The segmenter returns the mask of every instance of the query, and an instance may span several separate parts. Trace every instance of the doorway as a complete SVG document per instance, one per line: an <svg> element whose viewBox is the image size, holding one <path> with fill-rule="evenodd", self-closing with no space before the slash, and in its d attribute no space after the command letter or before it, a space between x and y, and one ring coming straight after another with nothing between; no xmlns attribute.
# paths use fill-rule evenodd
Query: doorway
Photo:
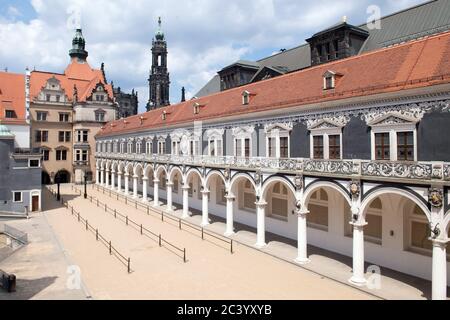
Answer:
<svg viewBox="0 0 450 320"><path fill-rule="evenodd" d="M36 212L39 211L39 197L37 194L36 196L32 196L32 212Z"/></svg>

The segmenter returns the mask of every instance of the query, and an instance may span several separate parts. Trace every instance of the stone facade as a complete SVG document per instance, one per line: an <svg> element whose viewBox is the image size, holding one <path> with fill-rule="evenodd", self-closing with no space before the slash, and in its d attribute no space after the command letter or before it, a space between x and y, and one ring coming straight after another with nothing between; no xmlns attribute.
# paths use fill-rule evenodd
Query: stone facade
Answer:
<svg viewBox="0 0 450 320"><path fill-rule="evenodd" d="M138 104L139 106L138 97L138 93L133 89L131 94L123 92L120 87L114 89L114 97L116 102L118 106L118 112L117 119L126 118L138 114Z"/></svg>

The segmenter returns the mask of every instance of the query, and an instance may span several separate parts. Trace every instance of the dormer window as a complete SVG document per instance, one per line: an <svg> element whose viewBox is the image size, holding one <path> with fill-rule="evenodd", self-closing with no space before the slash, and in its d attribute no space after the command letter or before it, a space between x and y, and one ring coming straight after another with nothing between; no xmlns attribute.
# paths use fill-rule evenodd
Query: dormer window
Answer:
<svg viewBox="0 0 450 320"><path fill-rule="evenodd" d="M198 103L194 103L193 107L194 111L195 116L196 115L200 113L200 104Z"/></svg>
<svg viewBox="0 0 450 320"><path fill-rule="evenodd" d="M242 104L244 105L248 105L250 102L250 97L251 95L249 91L244 91L242 95Z"/></svg>
<svg viewBox="0 0 450 320"><path fill-rule="evenodd" d="M327 71L323 76L323 88L324 90L328 90L335 89L337 80L343 75L332 71Z"/></svg>

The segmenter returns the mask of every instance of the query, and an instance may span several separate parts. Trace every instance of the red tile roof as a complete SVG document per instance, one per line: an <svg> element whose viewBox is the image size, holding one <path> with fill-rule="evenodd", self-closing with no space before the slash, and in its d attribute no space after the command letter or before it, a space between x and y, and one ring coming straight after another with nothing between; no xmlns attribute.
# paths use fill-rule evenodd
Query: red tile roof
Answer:
<svg viewBox="0 0 450 320"><path fill-rule="evenodd" d="M115 121L106 125L97 136L106 136L124 133L164 128L171 125L186 124L201 120L217 119L227 116L238 116L242 114L254 113L274 109L279 109L316 103L399 91L408 89L431 86L437 84L450 83L450 32L392 47L379 50L303 70L260 82L255 83L153 111L126 119L126 123L122 120ZM323 74L329 70L341 74L335 89L323 91ZM242 94L245 90L249 91L252 95L249 105L242 105ZM193 106L196 102L204 106L198 115L194 115ZM163 121L161 114L167 111L167 119Z"/></svg>
<svg viewBox="0 0 450 320"><path fill-rule="evenodd" d="M0 72L0 123L5 124L22 124L26 123L26 106L25 83L25 75L4 72ZM5 110L12 110L15 112L16 118L13 119L5 118Z"/></svg>
<svg viewBox="0 0 450 320"><path fill-rule="evenodd" d="M78 92L78 101L85 102L91 95L92 91L99 82L105 84L105 80L102 71L91 68L88 63L79 63L73 60L66 69L64 74L51 73L39 71L35 71L31 72L30 89L30 97L32 101L37 98L42 89L50 78L54 77L59 80L63 89L68 97L69 101L73 101L74 89L75 84ZM111 84L106 84L105 88L110 98L113 99L113 90Z"/></svg>

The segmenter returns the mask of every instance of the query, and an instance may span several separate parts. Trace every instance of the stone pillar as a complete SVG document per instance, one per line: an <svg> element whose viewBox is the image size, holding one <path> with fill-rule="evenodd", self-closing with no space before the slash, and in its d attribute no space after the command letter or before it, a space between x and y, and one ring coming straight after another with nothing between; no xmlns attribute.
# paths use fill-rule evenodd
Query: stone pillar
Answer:
<svg viewBox="0 0 450 320"><path fill-rule="evenodd" d="M118 174L118 178L117 183L118 181L117 185L118 183L117 190L118 192L122 192L122 173L119 172Z"/></svg>
<svg viewBox="0 0 450 320"><path fill-rule="evenodd" d="M133 198L136 199L138 198L138 177L139 176L135 175L133 177Z"/></svg>
<svg viewBox="0 0 450 320"><path fill-rule="evenodd" d="M159 181L160 180L156 179L154 181L154 202L153 206L156 207L160 206L159 205Z"/></svg>
<svg viewBox="0 0 450 320"><path fill-rule="evenodd" d="M148 178L145 176L143 176L143 197L142 202L147 202L148 198Z"/></svg>
<svg viewBox="0 0 450 320"><path fill-rule="evenodd" d="M169 212L173 211L173 202L172 198L173 186L174 184L170 182L168 183L167 184L167 209Z"/></svg>
<svg viewBox="0 0 450 320"><path fill-rule="evenodd" d="M298 213L298 256L296 260L295 261L300 264L306 264L310 262L308 258L307 251L307 216L310 212L307 210L302 209L296 213Z"/></svg>
<svg viewBox="0 0 450 320"><path fill-rule="evenodd" d="M99 185L101 184L101 172L99 168L96 168L96 184Z"/></svg>
<svg viewBox="0 0 450 320"><path fill-rule="evenodd" d="M350 282L358 286L364 286L367 282L364 276L365 274L364 248L364 227L368 224L364 222L358 222L354 223L352 222L353 227L354 231L353 232L353 275Z"/></svg>
<svg viewBox="0 0 450 320"><path fill-rule="evenodd" d="M111 173L111 190L114 190L115 188L115 173L114 169Z"/></svg>
<svg viewBox="0 0 450 320"><path fill-rule="evenodd" d="M183 195L183 211L182 218L188 218L189 216L189 192L190 188L189 185L183 185L182 189Z"/></svg>
<svg viewBox="0 0 450 320"><path fill-rule="evenodd" d="M446 249L447 241L439 240L433 240L432 272L432 300L447 300L447 266Z"/></svg>
<svg viewBox="0 0 450 320"><path fill-rule="evenodd" d="M101 169L100 184L102 187L104 184L104 177L105 173L104 169Z"/></svg>
<svg viewBox="0 0 450 320"><path fill-rule="evenodd" d="M265 209L267 205L268 204L264 201L260 201L255 203L256 204L257 216L257 242L255 246L259 248L266 246L265 237Z"/></svg>
<svg viewBox="0 0 450 320"><path fill-rule="evenodd" d="M110 171L111 170L107 169L105 175L105 182L106 180L105 184L105 188L109 188L109 175Z"/></svg>
<svg viewBox="0 0 450 320"><path fill-rule="evenodd" d="M208 204L210 191L208 190L203 190L202 193L202 224L200 224L204 227L208 225L209 225L209 211Z"/></svg>
<svg viewBox="0 0 450 320"><path fill-rule="evenodd" d="M129 175L127 172L124 177L125 183L125 188L124 193L125 195L129 195Z"/></svg>
<svg viewBox="0 0 450 320"><path fill-rule="evenodd" d="M235 197L233 196L227 195L226 197L225 195L226 201L226 229L225 236L229 237L233 235L234 233L234 216L233 209Z"/></svg>

